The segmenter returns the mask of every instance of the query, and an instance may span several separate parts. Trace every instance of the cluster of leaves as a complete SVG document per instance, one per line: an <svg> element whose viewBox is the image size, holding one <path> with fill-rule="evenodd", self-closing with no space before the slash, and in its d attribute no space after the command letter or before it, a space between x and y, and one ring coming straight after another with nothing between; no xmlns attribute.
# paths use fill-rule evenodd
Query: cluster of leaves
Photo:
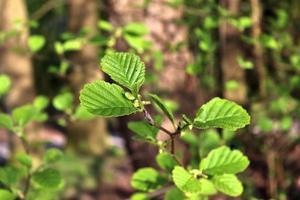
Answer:
<svg viewBox="0 0 300 200"><path fill-rule="evenodd" d="M0 168L0 180L1 184L0 195L0 199L7 200L12 200L17 198L29 200L40 199L53 199L62 188L64 183L59 171L53 166L57 161L61 159L63 155L61 151L53 148L49 149L45 152L41 163L37 163L33 162L33 158L30 154L30 145L28 142L26 131L26 127L32 122L42 122L47 120L48 116L44 109L49 105L49 99L43 96L37 96L32 104L20 106L12 110L11 114L0 113L0 129L6 129L9 133L14 134L19 137L26 153L15 153L10 164ZM9 90L11 82L8 76L4 75L0 75L0 97L3 97Z"/></svg>
<svg viewBox="0 0 300 200"><path fill-rule="evenodd" d="M205 198L211 195L215 194L219 191L231 196L238 196L242 193L243 189L242 185L235 174L239 173L245 170L249 164L249 160L242 152L223 146L212 150L206 157L201 160L198 169L188 169L182 166L176 157L172 145L169 153L166 147L168 142L173 143L176 136L194 128L202 130L205 129L220 128L232 131L242 128L250 122L250 117L246 111L240 106L233 102L219 98L214 98L200 107L193 120L184 115L181 120L177 123L173 113L157 95L153 94L149 95L151 102L159 108L171 122L174 126L174 132L167 130L161 126L161 118L152 118L146 107L149 102L143 100L140 89L145 80L145 65L138 56L130 53L114 52L104 56L101 61L101 67L102 71L108 74L117 84L99 80L85 85L80 95L80 104L93 114L105 117L116 117L141 112L145 114L145 121L130 122L128 126L135 133L137 138L146 142L149 142L159 147L160 151L156 158L158 165L165 171L161 172L149 167L140 169L133 175L131 184L134 188L140 191L132 196L132 199L147 199L151 192L158 190L169 185L170 181L174 183L176 188L170 190L165 194L165 199L171 199L172 196L181 195L182 199L187 198L192 199L198 197ZM169 135L170 140L164 142L157 139L157 133L160 130Z"/></svg>

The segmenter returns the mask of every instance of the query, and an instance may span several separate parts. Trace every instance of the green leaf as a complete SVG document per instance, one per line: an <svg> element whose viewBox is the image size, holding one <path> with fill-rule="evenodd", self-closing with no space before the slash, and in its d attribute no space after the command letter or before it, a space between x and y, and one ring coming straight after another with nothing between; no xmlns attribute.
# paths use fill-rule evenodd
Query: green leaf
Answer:
<svg viewBox="0 0 300 200"><path fill-rule="evenodd" d="M20 153L16 155L16 159L19 160L17 161L28 168L31 168L32 166L32 158L28 155L24 153Z"/></svg>
<svg viewBox="0 0 300 200"><path fill-rule="evenodd" d="M104 20L100 20L97 25L98 25L99 28L106 31L110 32L114 29L112 24L109 22Z"/></svg>
<svg viewBox="0 0 300 200"><path fill-rule="evenodd" d="M32 52L34 53L38 51L43 48L43 45L44 47L46 41L44 36L38 35L33 35L29 37L28 42L28 46L31 51Z"/></svg>
<svg viewBox="0 0 300 200"><path fill-rule="evenodd" d="M64 51L76 51L81 49L82 45L82 40L80 39L70 39L72 40L68 40L65 42L63 44Z"/></svg>
<svg viewBox="0 0 300 200"><path fill-rule="evenodd" d="M72 106L74 97L73 97L72 93L67 92L56 96L53 100L53 106L58 110L65 111L71 108Z"/></svg>
<svg viewBox="0 0 300 200"><path fill-rule="evenodd" d="M250 123L250 117L246 110L237 104L228 100L223 99L216 97L218 98L214 98L207 103L202 106L198 111L194 120L194 124L193 125L197 128L203 129L212 128L222 128L230 130L236 130L245 126Z"/></svg>
<svg viewBox="0 0 300 200"><path fill-rule="evenodd" d="M0 113L0 128L5 128L11 131L13 130L13 122L10 116L6 114Z"/></svg>
<svg viewBox="0 0 300 200"><path fill-rule="evenodd" d="M217 193L217 191L212 181L203 178L199 180L199 181L201 185L201 189L199 193L199 194L204 195L213 195Z"/></svg>
<svg viewBox="0 0 300 200"><path fill-rule="evenodd" d="M184 193L177 188L173 188L169 190L168 190L165 195L163 200L181 200L185 199L185 197Z"/></svg>
<svg viewBox="0 0 300 200"><path fill-rule="evenodd" d="M62 43L60 42L55 42L54 45L55 52L59 55L62 55L64 52L64 48Z"/></svg>
<svg viewBox="0 0 300 200"><path fill-rule="evenodd" d="M24 127L25 125L34 120L35 115L37 114L37 110L34 106L30 105L23 105L25 106L18 107L13 110L12 114L13 118L17 125Z"/></svg>
<svg viewBox="0 0 300 200"><path fill-rule="evenodd" d="M240 56L237 58L237 61L240 67L244 69L253 69L254 65L251 61L247 60Z"/></svg>
<svg viewBox="0 0 300 200"><path fill-rule="evenodd" d="M218 176L214 176L212 180L217 190L226 194L233 197L236 197L242 194L243 190L243 187L241 183L237 177L235 175L231 174L225 174Z"/></svg>
<svg viewBox="0 0 300 200"><path fill-rule="evenodd" d="M111 84L104 81L96 81L92 83L85 85L83 90L81 91L80 98L81 105L87 109L90 113L106 117L114 117L132 114L138 111L134 106L132 102L124 97L124 92L122 88L115 84Z"/></svg>
<svg viewBox="0 0 300 200"><path fill-rule="evenodd" d="M236 174L245 170L249 164L249 161L247 157L243 155L243 153L238 150L230 150L230 148L225 146L222 146L211 151L206 158L202 159L200 165L200 170L202 170L205 174L214 175L218 175L228 173Z"/></svg>
<svg viewBox="0 0 300 200"><path fill-rule="evenodd" d="M199 192L201 189L201 184L192 174L187 171L182 167L178 166L177 166L173 169L172 173L172 177L175 184L179 189L188 195L191 194L199 193Z"/></svg>
<svg viewBox="0 0 300 200"><path fill-rule="evenodd" d="M203 132L198 136L198 140L199 152L201 157L207 156L208 153L215 148L219 147L221 143L221 139L217 131L213 129L210 129Z"/></svg>
<svg viewBox="0 0 300 200"><path fill-rule="evenodd" d="M45 96L37 96L34 100L33 105L40 111L45 109L49 104L49 99Z"/></svg>
<svg viewBox="0 0 300 200"><path fill-rule="evenodd" d="M125 33L134 35L139 36L145 35L148 34L149 31L147 27L144 23L130 23L128 24L124 27L124 29Z"/></svg>
<svg viewBox="0 0 300 200"><path fill-rule="evenodd" d="M8 92L11 86L11 79L9 78L10 77L4 74L1 74L0 77L0 97Z"/></svg>
<svg viewBox="0 0 300 200"><path fill-rule="evenodd" d="M60 187L62 183L62 179L60 173L55 169L50 168L46 168L33 174L32 181L37 185L42 188L44 188L55 189Z"/></svg>
<svg viewBox="0 0 300 200"><path fill-rule="evenodd" d="M131 182L132 187L139 190L144 191L152 191L161 187L166 181L165 179L161 177L159 173L154 169L149 167L145 168L142 168L136 171L133 176Z"/></svg>
<svg viewBox="0 0 300 200"><path fill-rule="evenodd" d="M130 200L150 200L150 197L149 199L146 193L136 193L134 194L130 197Z"/></svg>
<svg viewBox="0 0 300 200"><path fill-rule="evenodd" d="M141 61L139 57L134 54L130 53L118 52L120 53L113 53L105 55L101 61L101 66L103 71L109 75L113 80L125 87L126 87L132 91L138 92L139 88L141 87L145 80L145 66L143 62Z"/></svg>
<svg viewBox="0 0 300 200"><path fill-rule="evenodd" d="M149 125L150 124L144 121L133 121L128 123L128 128L136 134L137 138L142 140L154 142L157 140L156 137L159 130L156 127Z"/></svg>
<svg viewBox="0 0 300 200"><path fill-rule="evenodd" d="M31 186L31 188L26 196L26 200L52 200L57 199L59 191L60 190L55 189L41 188L32 188Z"/></svg>
<svg viewBox="0 0 300 200"><path fill-rule="evenodd" d="M96 117L94 116L96 115L94 115L87 111L85 107L79 105L76 109L75 114L76 119L81 120L90 120Z"/></svg>
<svg viewBox="0 0 300 200"><path fill-rule="evenodd" d="M156 161L161 168L170 172L174 169L173 168L177 165L177 162L174 157L170 154L166 152L163 152L159 154L156 157Z"/></svg>
<svg viewBox="0 0 300 200"><path fill-rule="evenodd" d="M140 53L142 53L149 47L151 43L143 38L139 36L134 36L127 34L126 35L125 33L124 38L129 45L130 46L135 49Z"/></svg>
<svg viewBox="0 0 300 200"><path fill-rule="evenodd" d="M6 185L11 186L16 184L20 178L25 177L23 176L27 173L21 168L14 167L10 166L6 166L8 167L1 167L0 170L0 182Z"/></svg>
<svg viewBox="0 0 300 200"><path fill-rule="evenodd" d="M172 112L171 111L158 96L154 94L150 94L151 99L165 114L170 120L173 124L175 123L174 120L174 116Z"/></svg>
<svg viewBox="0 0 300 200"><path fill-rule="evenodd" d="M47 150L45 154L44 159L45 163L50 164L51 164L60 160L63 156L63 154L61 150L55 148L51 148Z"/></svg>
<svg viewBox="0 0 300 200"><path fill-rule="evenodd" d="M8 190L0 189L0 199L3 200L14 200L15 198L14 194L13 194L9 191Z"/></svg>

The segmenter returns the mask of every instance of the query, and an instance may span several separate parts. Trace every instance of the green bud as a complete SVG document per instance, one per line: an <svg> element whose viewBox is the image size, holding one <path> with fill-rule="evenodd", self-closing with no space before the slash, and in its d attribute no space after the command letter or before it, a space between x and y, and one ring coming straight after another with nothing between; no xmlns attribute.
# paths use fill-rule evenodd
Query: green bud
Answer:
<svg viewBox="0 0 300 200"><path fill-rule="evenodd" d="M129 92L125 92L125 97L129 100L135 100L135 97Z"/></svg>
<svg viewBox="0 0 300 200"><path fill-rule="evenodd" d="M134 101L134 106L135 108L139 108L140 106L139 101L137 100Z"/></svg>

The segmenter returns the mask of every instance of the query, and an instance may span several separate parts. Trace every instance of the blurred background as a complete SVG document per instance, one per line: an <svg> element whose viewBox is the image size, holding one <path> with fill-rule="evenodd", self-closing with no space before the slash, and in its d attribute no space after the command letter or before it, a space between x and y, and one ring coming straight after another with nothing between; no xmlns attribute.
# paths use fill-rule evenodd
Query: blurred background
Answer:
<svg viewBox="0 0 300 200"><path fill-rule="evenodd" d="M96 118L80 108L78 96L84 84L99 79L108 79L99 69L99 61L105 53L113 51L127 51L137 53L145 61L147 76L143 90L160 95L168 106L180 117L182 112L192 117L201 105L213 97L218 96L237 102L247 109L252 118L251 125L235 134L213 130L197 132L189 138L178 139L178 149L183 150L186 163L192 162L196 163L211 149L224 144L243 150L252 162L246 172L240 175L245 189L242 197L235 199L300 199L300 108L300 0L106 0L0 0L0 73L8 76L12 82L9 91L0 98L1 113L10 113L16 107L30 103L37 97L49 100L45 115L39 119L39 123L33 123L26 127L29 142L36 158L47 148L54 147L63 149L65 156L55 167L61 171L65 183L63 188L59 193L57 199L102 200L127 199L135 192L130 185L130 178L134 170L147 166L157 167L155 160L157 148L134 139L134 132L127 128L127 122L142 119L142 115L131 116L112 119ZM0 159L2 167L7 164L18 147L18 141L4 129L0 129ZM234 199L219 195L211 199ZM0 81L0 90L4 83Z"/></svg>

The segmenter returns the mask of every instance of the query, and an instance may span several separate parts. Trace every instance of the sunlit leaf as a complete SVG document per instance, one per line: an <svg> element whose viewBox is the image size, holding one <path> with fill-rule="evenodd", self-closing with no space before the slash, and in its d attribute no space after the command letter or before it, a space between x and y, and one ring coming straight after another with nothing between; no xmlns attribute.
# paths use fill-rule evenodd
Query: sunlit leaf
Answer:
<svg viewBox="0 0 300 200"><path fill-rule="evenodd" d="M96 81L90 84L86 84L84 88L81 92L80 97L81 106L85 107L90 113L106 117L115 117L124 115L128 115L134 113L138 111L134 106L132 102L126 98L125 98L123 89L117 85L108 83L104 81Z"/></svg>
<svg viewBox="0 0 300 200"><path fill-rule="evenodd" d="M250 123L250 117L246 110L237 104L228 100L223 99L219 98L214 98L202 106L198 111L194 120L194 127L202 129L213 128L222 128L230 130L235 130L243 127Z"/></svg>
<svg viewBox="0 0 300 200"><path fill-rule="evenodd" d="M222 146L211 151L206 158L202 159L200 163L200 170L201 170L206 174L214 175L218 174L223 174L227 173L234 174L244 171L248 166L249 165L249 161L247 157L243 155L242 151L236 150L232 150L228 147L224 146Z"/></svg>

